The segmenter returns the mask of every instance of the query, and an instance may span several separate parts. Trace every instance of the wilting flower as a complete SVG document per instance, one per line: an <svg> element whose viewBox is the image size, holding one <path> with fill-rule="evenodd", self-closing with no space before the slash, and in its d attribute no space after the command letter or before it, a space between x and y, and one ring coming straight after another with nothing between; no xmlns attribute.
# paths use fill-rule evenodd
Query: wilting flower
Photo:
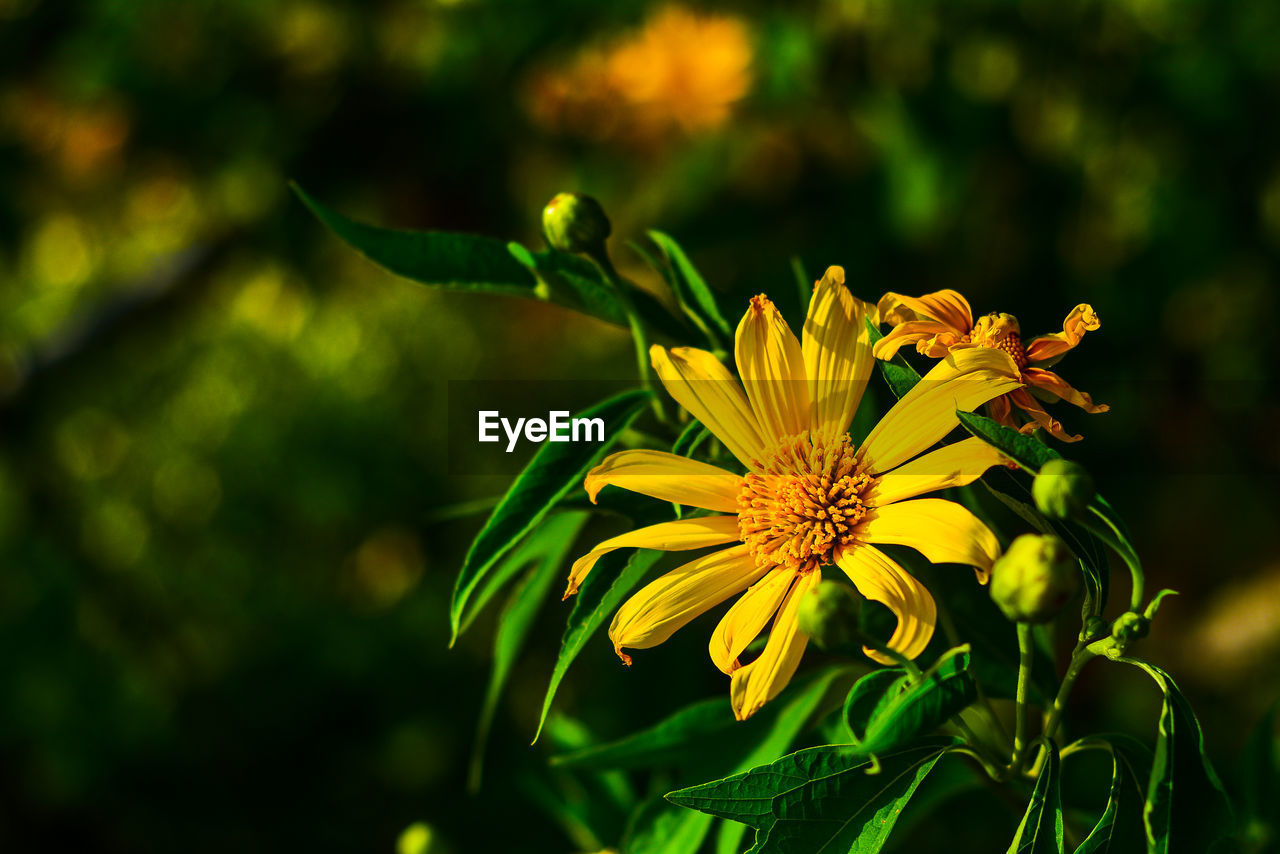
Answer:
<svg viewBox="0 0 1280 854"><path fill-rule="evenodd" d="M819 583L823 566L838 565L865 597L885 604L899 620L888 646L910 659L919 656L933 635L937 608L927 589L876 546L882 544L910 545L932 562L971 564L984 584L1000 547L989 529L962 505L922 494L970 482L1004 459L989 445L972 438L922 454L958 426L956 410L970 410L1020 386L1013 362L1002 351L976 348L950 354L888 412L858 448L847 432L874 363L865 317L872 309L847 292L842 269L833 266L815 287L800 342L765 295L754 297L737 330L735 356L746 391L711 353L694 348L651 348L652 364L670 395L715 435L746 469L745 475L669 453L642 449L614 453L588 474L584 485L593 501L606 484L714 513L650 526L604 541L573 564L566 596L573 594L603 554L628 547L673 551L729 546L698 558L658 578L630 598L616 614L608 634L622 660L631 663L624 650L654 647L699 615L741 592L712 635L709 652L715 665L732 677L731 700L737 718L746 719L782 690L795 672L808 639L798 626L797 611L803 596ZM762 654L744 665L739 658L772 619L772 628ZM892 663L885 655L867 649L873 660Z"/></svg>
<svg viewBox="0 0 1280 854"><path fill-rule="evenodd" d="M1108 406L1094 403L1088 394L1078 391L1055 373L1046 369L1079 343L1086 332L1100 329L1100 321L1091 306L1080 303L1065 319L1062 332L1039 336L1023 343L1017 318L1007 313L991 313L975 321L967 299L954 290L943 290L916 298L908 297L895 293L886 293L879 302L880 319L895 326L875 347L875 357L891 360L901 346L914 342L918 352L932 358L940 358L970 348L990 348L1006 352L1013 360L1026 386L989 402L991 418L1002 424L1029 432L1041 426L1055 437L1066 442L1080 441L1081 436L1067 434L1062 425L1048 414L1028 389L1033 388L1051 400L1065 400L1091 413L1107 412ZM1014 405L1032 419L1020 426L1013 417Z"/></svg>

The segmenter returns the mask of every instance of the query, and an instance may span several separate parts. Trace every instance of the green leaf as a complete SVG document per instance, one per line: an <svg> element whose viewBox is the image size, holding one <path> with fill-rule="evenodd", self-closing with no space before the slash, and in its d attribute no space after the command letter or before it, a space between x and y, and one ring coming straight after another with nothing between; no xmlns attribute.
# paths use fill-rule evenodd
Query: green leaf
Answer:
<svg viewBox="0 0 1280 854"><path fill-rule="evenodd" d="M895 397L900 399L907 393L921 380L921 376L899 353L891 360L877 360L882 374ZM873 347L884 336L868 316L865 321L870 334L870 342Z"/></svg>
<svg viewBox="0 0 1280 854"><path fill-rule="evenodd" d="M659 231L650 230L647 235L661 249L671 266L672 272L670 283L679 300L684 307L702 320L704 325L722 341L731 339L731 328L719 309L713 292L677 242L671 237Z"/></svg>
<svg viewBox="0 0 1280 854"><path fill-rule="evenodd" d="M678 713L652 729L605 748L616 758L626 756L628 766L639 760L647 743L666 756L678 748L687 760L699 761L710 768L709 773L738 774L777 758L787 750L820 709L833 684L851 677L849 668L835 666L790 686L784 693L746 722L735 722L726 696L714 700L727 722L726 728L703 730L687 727L678 732L670 725L678 720L688 725L690 718ZM710 827L713 816L664 802L665 810L647 806L636 819L624 848L630 854L691 854L698 850ZM731 852L740 850L743 825L723 828L717 840L717 850ZM715 725L709 717L701 722ZM709 701L694 706L706 707Z"/></svg>
<svg viewBox="0 0 1280 854"><path fill-rule="evenodd" d="M681 456L691 456L699 444L711 435L709 429L694 419L683 430L672 446L671 453Z"/></svg>
<svg viewBox="0 0 1280 854"><path fill-rule="evenodd" d="M1194 712L1170 676L1159 667L1138 659L1119 659L1145 671L1161 687L1164 697L1153 764L1148 785L1144 817L1149 851L1158 854L1180 853L1184 851L1210 852L1234 831L1234 820L1230 803L1219 779L1205 751L1203 734Z"/></svg>
<svg viewBox="0 0 1280 854"><path fill-rule="evenodd" d="M957 410L957 415L966 430L999 450L1030 473L1035 474L1049 460L1060 459L1061 455L1037 439L1006 426L1000 424L990 418L974 413Z"/></svg>
<svg viewBox="0 0 1280 854"><path fill-rule="evenodd" d="M815 679L799 680L780 698L746 721L736 721L726 696L718 696L694 703L679 710L650 727L614 741L589 747L551 758L551 765L586 769L647 768L684 765L692 761L702 762L716 755L718 747L727 744L736 755L730 767L737 764L744 745L765 742L778 730L780 710L798 704L797 716L805 718L812 713L812 705L822 699L834 679L850 674L848 668L832 668ZM802 721L791 720L783 730L789 732Z"/></svg>
<svg viewBox="0 0 1280 854"><path fill-rule="evenodd" d="M539 523L556 503L574 488L580 486L588 470L646 405L650 393L640 389L615 396L582 412L578 417L601 418L604 422L604 442L598 446L573 442L543 444L494 510L470 547L456 581L450 611L453 644L461 630L463 614L471 597L492 568L516 543Z"/></svg>
<svg viewBox="0 0 1280 854"><path fill-rule="evenodd" d="M573 662L591 637L664 553L660 551L620 549L603 556L588 575L576 596L563 634L561 646L544 700L537 732L534 738L535 744L545 722L558 687Z"/></svg>
<svg viewBox="0 0 1280 854"><path fill-rule="evenodd" d="M1041 854L1047 852L1064 853L1064 832L1060 790L1060 761L1057 746L1050 740L1045 740L1049 755L1042 766L1033 790L1030 802L1006 854Z"/></svg>
<svg viewBox="0 0 1280 854"><path fill-rule="evenodd" d="M533 539L537 546L528 555L539 559L519 585L513 589L500 618L494 641L493 663L480 717L477 726L468 779L468 789L475 793L481 786L485 748L494 716L511 671L539 612L556 580L564 575L564 562L571 547L588 516L584 513L566 513L552 518L541 527Z"/></svg>
<svg viewBox="0 0 1280 854"><path fill-rule="evenodd" d="M423 284L444 289L551 300L557 303L618 325L628 325L625 312L615 293L589 261L567 253L552 251L533 253L521 246L488 237L441 231L415 231L388 229L357 222L318 202L294 183L293 189L315 216L335 234L374 263L395 274ZM682 331L678 322L650 294L637 290L632 296L638 312L650 325L668 335L678 336Z"/></svg>
<svg viewBox="0 0 1280 854"><path fill-rule="evenodd" d="M674 803L749 825L757 830L754 854L779 854L783 852L878 852L916 789L948 747L958 743L953 739L933 739L881 757L878 773L867 773L874 767L855 746L831 745L802 750L742 774L673 792L666 797Z"/></svg>
<svg viewBox="0 0 1280 854"><path fill-rule="evenodd" d="M385 229L353 221L320 203L294 183L294 191L315 216L338 236L370 260L393 273L427 285L448 289L530 297L535 297L536 279L510 255L505 242L491 238L450 232L420 232Z"/></svg>
<svg viewBox="0 0 1280 854"><path fill-rule="evenodd" d="M889 669L898 676L887 686L885 677L872 673L862 679L850 694L845 707L845 721L858 748L868 755L876 755L892 750L936 729L976 700L976 686L969 672L969 647L965 645L947 652L916 682L897 668ZM883 690L864 722L861 718L869 702L869 696L882 686ZM871 687L858 690L867 681Z"/></svg>
<svg viewBox="0 0 1280 854"><path fill-rule="evenodd" d="M1075 850L1075 854L1108 854L1116 828L1124 792L1124 774L1122 762L1116 753L1112 751L1112 777L1106 806L1098 821L1088 835Z"/></svg>
<svg viewBox="0 0 1280 854"><path fill-rule="evenodd" d="M553 757L550 764L570 767L594 769L607 768L647 768L679 763L680 759L689 759L689 748L734 727L737 723L727 702L724 697L715 697L689 705L651 727L612 742L588 747L580 751Z"/></svg>

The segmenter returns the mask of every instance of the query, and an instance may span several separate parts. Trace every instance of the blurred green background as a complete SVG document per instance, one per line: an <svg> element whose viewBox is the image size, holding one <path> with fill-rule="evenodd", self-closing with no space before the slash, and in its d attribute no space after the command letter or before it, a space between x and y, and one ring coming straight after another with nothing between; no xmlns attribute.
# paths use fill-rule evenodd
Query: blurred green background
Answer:
<svg viewBox="0 0 1280 854"><path fill-rule="evenodd" d="M483 798L464 793L468 754L487 673L492 615L447 651L446 601L477 518L433 522L435 508L500 493L504 477L446 476L445 398L449 379L625 379L635 372L625 332L545 305L432 291L381 272L326 232L288 191L289 179L348 215L387 226L467 230L539 245L537 214L555 191L577 189L601 198L623 239L657 226L680 239L736 316L750 294L767 290L794 311L793 256L814 276L838 263L861 298L957 287L978 311L1013 311L1029 334L1055 330L1077 302L1091 302L1104 324L1059 366L1065 378L1113 408L1106 416L1057 411L1086 440L1073 448L1132 527L1154 587L1177 587L1144 651L1182 681L1229 783L1241 745L1280 683L1280 446L1275 321L1280 245L1279 4L1159 0L890 3L853 0L701 7L626 1L0 0L0 728L0 845L91 851L391 851L407 824L428 822L440 851L572 851L576 845L538 806L545 747L527 748L565 614L549 606L497 719ZM628 732L691 700L725 691L696 626L624 672L603 637L594 641L561 691L558 707L605 736ZM1098 665L1080 681L1077 724L1153 732L1156 690ZM638 257L614 240L618 265L648 283Z"/></svg>

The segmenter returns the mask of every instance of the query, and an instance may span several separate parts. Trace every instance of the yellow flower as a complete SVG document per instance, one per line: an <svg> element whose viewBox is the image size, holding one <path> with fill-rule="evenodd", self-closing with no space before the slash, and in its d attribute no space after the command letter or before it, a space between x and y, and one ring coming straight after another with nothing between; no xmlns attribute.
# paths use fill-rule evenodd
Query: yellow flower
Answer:
<svg viewBox="0 0 1280 854"><path fill-rule="evenodd" d="M1013 362L1001 350L971 349L948 356L885 415L859 448L846 433L875 363L864 318L874 309L849 294L841 267L831 267L816 285L800 342L765 295L754 297L737 330L735 356L743 386L710 352L690 348L651 348L653 366L671 396L725 445L747 470L745 476L663 451L633 450L612 454L588 474L584 485L593 501L606 484L715 513L657 524L605 540L573 564L566 597L574 593L602 555L619 548L686 550L725 545L660 577L631 597L616 613L608 634L624 663L631 663L624 650L654 647L702 613L740 593L711 636L710 655L717 667L730 676L734 715L745 720L787 686L809 639L799 630L796 614L802 597L819 583L823 565L839 565L864 597L883 603L898 617L889 647L912 659L923 651L935 631L936 605L925 587L875 546L899 543L919 550L930 562L972 564L983 584L1000 549L994 536L979 519L958 503L917 495L971 482L1003 458L987 444L971 438L924 454L958 425L956 409L969 410L1020 386ZM739 657L772 620L772 628L762 654L744 665ZM871 659L891 664L882 654L866 650Z"/></svg>
<svg viewBox="0 0 1280 854"><path fill-rule="evenodd" d="M751 90L753 51L750 32L744 20L732 15L704 14L675 4L655 11L640 29L606 43L587 47L570 65L535 76L530 91L530 108L535 120L545 127L595 139L620 141L641 149L652 149L672 137L697 135L718 129L730 118L734 105Z"/></svg>
<svg viewBox="0 0 1280 854"><path fill-rule="evenodd" d="M885 293L878 305L880 319L895 326L874 348L875 357L891 360L901 346L914 342L919 353L936 359L969 348L990 348L1007 352L1019 370L1022 382L1052 399L1066 400L1092 414L1109 411L1109 406L1094 403L1089 395L1078 391L1055 373L1046 369L1079 343L1086 332L1100 329L1099 319L1091 306L1080 303L1065 319L1062 332L1039 336L1023 344L1017 319L1011 314L991 313L975 321L967 299L954 290L943 290L916 298L907 297L896 293ZM1051 417L1025 387L990 401L989 410L992 418L1001 424L1028 432L1041 426L1060 441L1078 442L1082 436L1067 434L1059 421ZM1020 426L1013 417L1014 405L1026 413L1031 420Z"/></svg>

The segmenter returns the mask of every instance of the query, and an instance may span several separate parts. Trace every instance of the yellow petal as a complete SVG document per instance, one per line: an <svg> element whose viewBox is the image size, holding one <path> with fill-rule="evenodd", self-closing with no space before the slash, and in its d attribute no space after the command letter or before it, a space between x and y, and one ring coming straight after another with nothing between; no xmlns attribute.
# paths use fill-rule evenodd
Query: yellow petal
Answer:
<svg viewBox="0 0 1280 854"><path fill-rule="evenodd" d="M742 388L725 367L711 353L694 348L674 348L669 351L655 344L650 350L653 367L670 395L695 418L703 424L748 468L758 468L764 453L761 430Z"/></svg>
<svg viewBox="0 0 1280 854"><path fill-rule="evenodd" d="M794 584L777 613L765 648L758 658L734 671L731 683L731 703L737 720L746 720L784 689L796 671L808 641L807 635L800 631L797 618L799 602L821 579L819 572L807 572Z"/></svg>
<svg viewBox="0 0 1280 854"><path fill-rule="evenodd" d="M1094 309L1088 304L1077 305L1064 321L1062 332L1035 337L1027 344L1026 353L1028 360L1033 364L1051 365L1061 358L1066 352L1075 347L1087 332L1100 329L1100 321Z"/></svg>
<svg viewBox="0 0 1280 854"><path fill-rule="evenodd" d="M1007 459L995 448L978 438L972 437L934 450L877 477L872 487L863 498L871 506L882 506L930 492L950 487L968 484L980 477L990 467L1007 463Z"/></svg>
<svg viewBox="0 0 1280 854"><path fill-rule="evenodd" d="M590 571L602 556L618 548L643 548L666 551L690 550L733 542L739 539L736 516L710 516L670 521L634 530L604 541L576 561L572 566L565 598L575 594Z"/></svg>
<svg viewBox="0 0 1280 854"><path fill-rule="evenodd" d="M737 660L742 653L759 634L778 610L795 577L795 570L776 569L752 585L731 607L718 624L710 639L709 650L714 664L724 673L731 674L739 666Z"/></svg>
<svg viewBox="0 0 1280 854"><path fill-rule="evenodd" d="M888 647L909 659L915 659L924 651L933 636L937 614L935 601L927 589L916 579L878 549L863 543L847 549L836 556L836 563L848 576L863 596L887 606L898 619L897 626L888 643ZM888 665L896 663L888 656L864 647L864 652L875 661Z"/></svg>
<svg viewBox="0 0 1280 854"><path fill-rule="evenodd" d="M943 499L925 498L899 502L870 511L859 529L859 539L868 543L904 545L916 549L933 563L956 563L974 566L980 582L985 583L992 565L1000 553L998 541L984 523L962 505Z"/></svg>
<svg viewBox="0 0 1280 854"><path fill-rule="evenodd" d="M809 394L801 345L771 301L763 294L753 298L737 329L735 344L736 364L766 442L771 446L784 437L798 434L809 427Z"/></svg>
<svg viewBox="0 0 1280 854"><path fill-rule="evenodd" d="M936 365L886 413L865 441L860 453L869 471L875 473L889 470L938 442L960 423L955 411L970 411L989 400L1021 386L1016 367L1010 357L1002 351L988 348L971 348L952 352Z"/></svg>
<svg viewBox="0 0 1280 854"><path fill-rule="evenodd" d="M647 585L627 600L616 613L608 633L620 658L629 666L631 658L622 652L623 648L641 649L650 648L664 642L676 631L706 611L747 588L764 575L768 568L757 567L747 545L743 544L706 555L669 572Z"/></svg>
<svg viewBox="0 0 1280 854"><path fill-rule="evenodd" d="M845 432L853 418L867 384L874 361L871 352L870 337L865 321L871 307L854 297L845 286L844 269L832 265L815 287L804 326L802 348L805 372L808 378L812 405L811 430L833 439Z"/></svg>
<svg viewBox="0 0 1280 854"><path fill-rule="evenodd" d="M946 289L914 298L891 292L884 295L879 301L878 310L882 322L894 324L918 320L934 320L945 324L962 336L970 331L973 325L972 311L966 299L955 290Z"/></svg>
<svg viewBox="0 0 1280 854"><path fill-rule="evenodd" d="M913 344L917 351L932 358L941 358L954 346L960 344L962 338L949 325L934 321L906 321L897 325L874 345L873 353L877 359L892 360L901 347L907 344Z"/></svg>
<svg viewBox="0 0 1280 854"><path fill-rule="evenodd" d="M714 466L670 453L650 450L627 450L609 456L587 474L584 485L593 504L603 486L612 485L665 501L722 512L737 513L737 496L742 484L742 477Z"/></svg>
<svg viewBox="0 0 1280 854"><path fill-rule="evenodd" d="M1079 407L1092 414L1104 413L1109 411L1109 406L1104 404L1095 404L1089 394L1079 391L1070 385L1062 378L1054 372L1038 368L1025 368L1022 375L1029 386L1034 386L1074 405Z"/></svg>

